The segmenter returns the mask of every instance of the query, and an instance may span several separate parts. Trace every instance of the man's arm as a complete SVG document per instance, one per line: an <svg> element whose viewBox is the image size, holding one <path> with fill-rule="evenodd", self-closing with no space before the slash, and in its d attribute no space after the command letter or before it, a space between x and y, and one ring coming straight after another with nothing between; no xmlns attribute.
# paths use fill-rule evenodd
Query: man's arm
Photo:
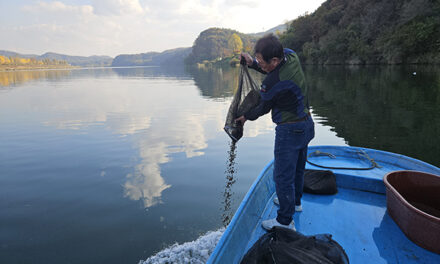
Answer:
<svg viewBox="0 0 440 264"><path fill-rule="evenodd" d="M246 113L244 114L244 118L247 120L251 120L251 121L255 120L261 116L266 114L272 109L273 105L273 100L260 100L260 103L255 107L250 110Z"/></svg>
<svg viewBox="0 0 440 264"><path fill-rule="evenodd" d="M258 64L256 59L251 57L248 53L241 53L240 61L242 57L243 58L246 60L246 65L247 63L248 67L253 69L263 74L268 74L260 68Z"/></svg>
<svg viewBox="0 0 440 264"><path fill-rule="evenodd" d="M257 106L253 108L243 115L234 120L239 122L243 125L248 120L254 121L255 120L261 116L268 113L272 108L273 106L273 100L266 101L264 100L260 100L260 102Z"/></svg>

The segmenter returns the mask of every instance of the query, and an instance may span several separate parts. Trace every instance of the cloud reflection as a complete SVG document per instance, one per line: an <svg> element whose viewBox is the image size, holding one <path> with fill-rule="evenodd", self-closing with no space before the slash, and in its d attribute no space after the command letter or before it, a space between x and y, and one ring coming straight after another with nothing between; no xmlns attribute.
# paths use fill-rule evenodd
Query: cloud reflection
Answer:
<svg viewBox="0 0 440 264"><path fill-rule="evenodd" d="M145 208L147 208L161 202L162 191L172 186L167 184L161 176L160 168L159 164L168 162L169 160L165 153L166 146L162 141L156 146L141 149L142 163L136 166L134 174L129 174L126 176L127 180L124 186L124 196L134 200L142 200Z"/></svg>
<svg viewBox="0 0 440 264"><path fill-rule="evenodd" d="M109 76L105 78L85 78L82 72L82 77L73 81L53 82L23 90L19 89L11 91L8 95L9 99L4 101L6 108L17 109L37 113L44 125L66 130L85 130L91 127L101 126L112 133L128 138L139 153L139 162L127 176L123 187L124 196L137 201L141 201L146 208L162 202L161 198L163 191L171 187L164 179L161 172L161 165L171 161L171 155L175 153L185 153L186 157L190 158L204 155L204 151L208 146L208 141L216 137L223 132L224 120L229 107L230 99L226 99L222 101L207 99L200 96L200 91L193 80L172 79L167 77L159 78L130 78L114 76ZM255 122L247 122L244 136L251 137L274 130L269 117ZM229 138L224 133L225 139Z"/></svg>

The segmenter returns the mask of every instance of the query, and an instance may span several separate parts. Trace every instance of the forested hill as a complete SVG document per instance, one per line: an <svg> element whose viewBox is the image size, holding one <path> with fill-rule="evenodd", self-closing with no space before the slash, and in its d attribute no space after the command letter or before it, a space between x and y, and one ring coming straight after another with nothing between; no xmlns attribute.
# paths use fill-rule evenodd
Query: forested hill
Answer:
<svg viewBox="0 0 440 264"><path fill-rule="evenodd" d="M284 23L286 24L281 24L266 31L262 32L248 34L248 35L259 38L269 33L272 33L276 35L280 35L282 33L286 31L287 27L287 25L291 23L291 21L289 22Z"/></svg>
<svg viewBox="0 0 440 264"><path fill-rule="evenodd" d="M225 58L234 56L235 53L242 51L251 51L256 40L256 38L252 36L244 34L234 30L219 28L209 28L199 34L193 45L191 53L185 61L190 64L199 63L206 61L211 61L220 60Z"/></svg>
<svg viewBox="0 0 440 264"><path fill-rule="evenodd" d="M112 62L112 66L149 66L172 65L179 65L183 64L183 61L188 55L191 51L191 48L178 48L159 52L150 52L138 54L124 54L116 56Z"/></svg>
<svg viewBox="0 0 440 264"><path fill-rule="evenodd" d="M286 32L280 36L284 45L297 51L304 62L316 64L372 64L381 63L388 64L411 63L440 63L440 1L436 0L327 0L314 13L297 18L289 26Z"/></svg>
<svg viewBox="0 0 440 264"><path fill-rule="evenodd" d="M51 60L60 61L64 61L73 66L109 66L114 58L107 56L91 56L87 57L81 56L73 56L62 54L55 53L51 52L48 52L42 55L24 54L17 53L12 51L0 50L0 55L7 57L34 58L32 59L43 61Z"/></svg>
<svg viewBox="0 0 440 264"><path fill-rule="evenodd" d="M109 56L97 56L95 55L86 57L84 56L73 56L62 54L55 53L51 52L48 52L36 58L41 59L49 59L62 60L66 61L72 65L77 66L108 66L110 65L112 60L114 59Z"/></svg>

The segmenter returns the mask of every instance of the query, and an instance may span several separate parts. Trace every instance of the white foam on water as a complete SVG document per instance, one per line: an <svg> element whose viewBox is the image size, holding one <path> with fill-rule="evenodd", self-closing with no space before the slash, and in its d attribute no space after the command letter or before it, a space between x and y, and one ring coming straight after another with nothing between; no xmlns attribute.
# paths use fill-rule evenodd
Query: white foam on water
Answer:
<svg viewBox="0 0 440 264"><path fill-rule="evenodd" d="M183 264L202 264L206 263L210 255L213 251L219 240L224 232L224 227L216 231L211 231L200 237L196 240L179 245L177 243L165 249L150 257L146 260L141 260L138 264L168 264L172 263Z"/></svg>

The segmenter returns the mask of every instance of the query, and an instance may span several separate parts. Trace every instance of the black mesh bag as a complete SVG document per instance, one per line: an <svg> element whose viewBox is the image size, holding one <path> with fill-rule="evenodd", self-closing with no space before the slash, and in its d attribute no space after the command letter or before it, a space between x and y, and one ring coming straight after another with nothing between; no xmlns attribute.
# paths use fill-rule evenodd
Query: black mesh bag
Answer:
<svg viewBox="0 0 440 264"><path fill-rule="evenodd" d="M258 239L241 260L240 264L349 264L349 260L344 249L334 240L330 234L322 234L307 236L287 228L275 227Z"/></svg>
<svg viewBox="0 0 440 264"><path fill-rule="evenodd" d="M239 85L231 103L226 119L224 129L234 142L236 142L242 137L243 133L243 125L239 122L235 122L235 119L241 116L245 113L259 104L260 98L259 89L257 85L250 75L247 66L243 64L242 60L240 67Z"/></svg>

